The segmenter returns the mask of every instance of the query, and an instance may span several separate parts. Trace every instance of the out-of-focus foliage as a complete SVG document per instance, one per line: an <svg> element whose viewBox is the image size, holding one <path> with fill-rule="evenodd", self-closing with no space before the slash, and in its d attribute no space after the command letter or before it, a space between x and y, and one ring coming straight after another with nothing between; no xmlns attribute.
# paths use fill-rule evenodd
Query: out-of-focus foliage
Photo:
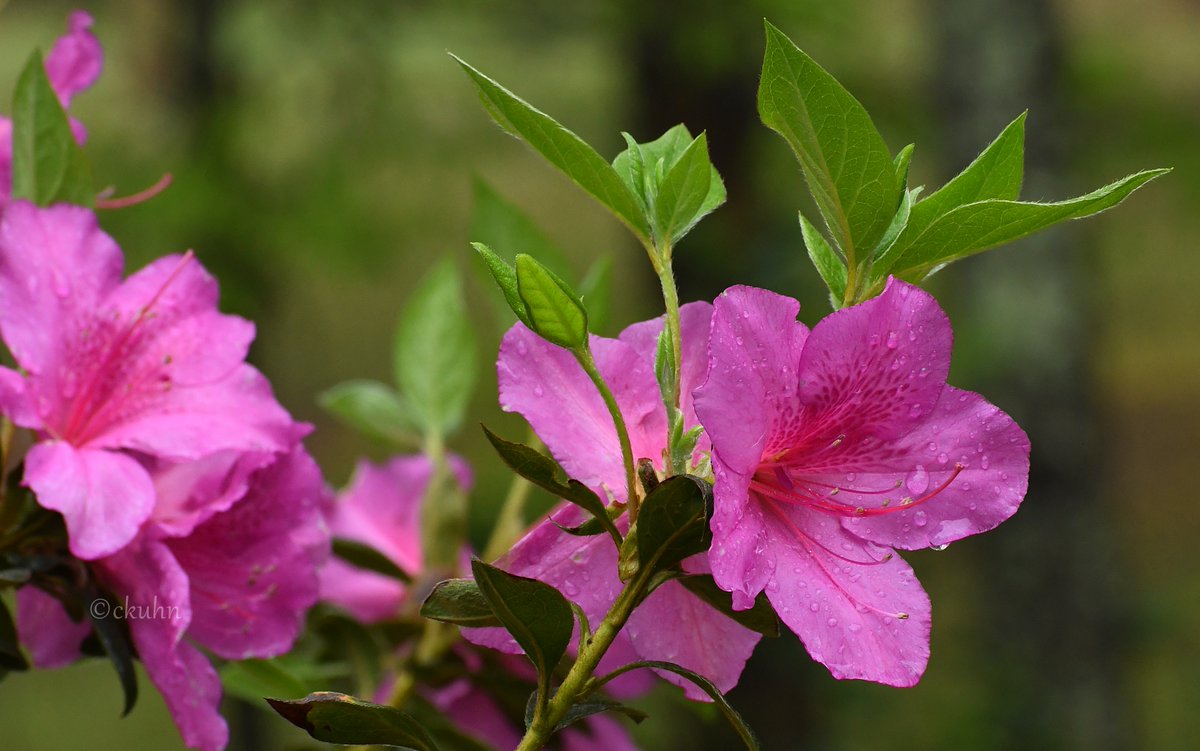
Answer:
<svg viewBox="0 0 1200 751"><path fill-rule="evenodd" d="M336 3L11 0L0 4L0 110L10 112L11 90L31 45L49 45L76 3L92 11L108 57L102 81L72 105L90 132L87 147L98 183L131 194L172 171L174 185L152 203L101 217L136 265L189 246L221 280L224 309L254 317L260 330L253 355L291 411L319 427L309 443L333 482L343 482L356 455L382 450L351 433L316 406L315 395L349 378L391 382L391 334L401 308L425 273L445 256L476 270L467 294L481 339L477 393L462 424L485 421L507 436L523 429L497 409L491 358L501 329L485 269L467 241L485 240L506 257L529 250L471 234L475 176L535 219L547 240L567 255L553 270L574 285L601 255L613 256L614 295L603 334L654 314L655 281L629 233L581 191L491 124L448 48L543 104L609 161L625 147L620 130L646 143L677 122L704 133L729 201L690 234L678 264L682 300L710 297L729 283L761 284L802 299L809 324L828 310L823 286L812 272L796 216L803 180L785 144L757 122L754 100L765 15L838 77L868 107L891 151L916 141L908 185L942 185L967 164L952 148L961 122L993 115L945 107L938 88L949 51L940 28L951 5L963 19L960 44L983 44L995 19L969 15L979 2L853 0L849 2L465 3L353 1ZM962 542L951 564L933 553L911 557L936 604L932 662L921 685L909 691L833 681L786 636L763 645L732 699L770 748L1006 748L1031 737L1043 747L1089 748L1082 726L1106 720L1131 747L1186 749L1200 744L1193 708L1200 703L1200 573L1192 553L1200 522L1190 489L1196 424L1200 423L1200 264L1189 239L1200 235L1200 58L1195 53L1200 8L1182 0L1059 0L1050 16L1060 43L1054 113L1019 99L969 140L976 150L1029 105L1029 170L1056 170L1052 189L1028 176L1026 198L1076 195L1149 164L1177 168L1114 212L1008 252L1015 260L1074 244L1083 259L1066 284L1089 289L1090 310L1063 310L1031 284L995 290L1003 315L961 330L952 383L968 388L1021 362L1082 358L1084 378L1071 385L1091 393L1104 462L1066 483L1095 482L1100 492L1070 513L1100 516L1113 533L1084 560L1062 561L1041 548L1007 559L980 554L989 541ZM160 699L150 691L125 721L112 671L99 664L12 676L0 688L5 748L176 748L178 741ZM1074 576L1116 577L1125 599L1073 610L1050 602L1003 615L1005 643L1072 642L1104 628L1113 629L1111 684L1091 692L995 646L1001 582ZM713 709L663 701L636 731L647 749L730 748L738 742ZM479 432L467 428L453 444L479 471L471 517L479 543L505 490L506 473ZM242 748L292 748L304 738L261 713L230 703L235 726L268 734L244 737ZM1003 534L1032 542L1055 498L1035 472L1028 502ZM964 292L974 258L940 274L934 287L953 318L978 302ZM1026 52L1018 47L979 83L1001 92ZM1022 423L1039 406L996 395L997 403ZM1029 702L1062 721L1050 728L1019 718ZM1119 717L1096 719L1102 693L1120 699ZM1053 426L1032 434L1035 455L1056 441ZM1086 346L1062 322L1083 316ZM74 727L58 720L63 705L88 722ZM1060 154L1058 165L1038 164L1048 150Z"/></svg>

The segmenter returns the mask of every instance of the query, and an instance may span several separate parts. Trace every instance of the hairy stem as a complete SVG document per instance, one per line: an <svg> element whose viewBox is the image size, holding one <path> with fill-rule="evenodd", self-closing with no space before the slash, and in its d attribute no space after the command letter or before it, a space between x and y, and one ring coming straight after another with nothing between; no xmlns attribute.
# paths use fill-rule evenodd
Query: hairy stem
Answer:
<svg viewBox="0 0 1200 751"><path fill-rule="evenodd" d="M534 718L516 751L534 751L543 748L571 707L587 693L595 670L643 596L651 577L644 570L628 582L592 635L590 640L581 641L577 659L553 696L545 706Z"/></svg>

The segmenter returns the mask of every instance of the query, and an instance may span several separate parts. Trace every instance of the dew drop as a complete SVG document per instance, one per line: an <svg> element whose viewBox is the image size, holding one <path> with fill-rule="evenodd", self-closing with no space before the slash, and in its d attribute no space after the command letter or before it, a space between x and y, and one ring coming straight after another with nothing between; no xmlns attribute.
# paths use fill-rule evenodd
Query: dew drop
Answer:
<svg viewBox="0 0 1200 751"><path fill-rule="evenodd" d="M540 385L535 385L533 392L536 397L542 397L544 394L544 388Z"/></svg>
<svg viewBox="0 0 1200 751"><path fill-rule="evenodd" d="M918 417L921 415L922 409L921 405L918 403L913 403L909 409L909 413L910 417Z"/></svg>
<svg viewBox="0 0 1200 751"><path fill-rule="evenodd" d="M918 527L924 527L927 523L927 517L924 511L919 510L914 514L913 523Z"/></svg>
<svg viewBox="0 0 1200 751"><path fill-rule="evenodd" d="M938 454L937 461L941 464L947 464L949 456L943 452Z"/></svg>
<svg viewBox="0 0 1200 751"><path fill-rule="evenodd" d="M819 611L820 607L818 603L814 601L814 602L810 603L810 609L813 613Z"/></svg>
<svg viewBox="0 0 1200 751"><path fill-rule="evenodd" d="M736 344L741 347L744 343L743 337L739 336L735 338Z"/></svg>
<svg viewBox="0 0 1200 751"><path fill-rule="evenodd" d="M526 355L528 352L528 347L526 343L522 340L518 340L516 344L516 349L518 354L522 356Z"/></svg>
<svg viewBox="0 0 1200 751"><path fill-rule="evenodd" d="M852 623L848 625L849 632L853 633L858 633L862 628L859 623Z"/></svg>
<svg viewBox="0 0 1200 751"><path fill-rule="evenodd" d="M989 458L985 453L980 460L980 465L982 469L987 470L989 466Z"/></svg>
<svg viewBox="0 0 1200 751"><path fill-rule="evenodd" d="M909 492L915 495L923 494L928 488L929 484L929 476L923 465L918 464L914 470L906 477L906 486Z"/></svg>
<svg viewBox="0 0 1200 751"><path fill-rule="evenodd" d="M898 342L896 332L892 331L888 333L886 340L886 346L890 349L896 349Z"/></svg>
<svg viewBox="0 0 1200 751"><path fill-rule="evenodd" d="M829 618L827 621L827 627L833 628L837 626L838 622L836 618Z"/></svg>

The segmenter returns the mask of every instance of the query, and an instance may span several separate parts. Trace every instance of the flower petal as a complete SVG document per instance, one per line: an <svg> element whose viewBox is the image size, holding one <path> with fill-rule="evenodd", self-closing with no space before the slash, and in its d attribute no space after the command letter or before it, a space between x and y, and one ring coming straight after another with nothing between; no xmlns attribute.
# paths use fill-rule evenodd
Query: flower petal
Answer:
<svg viewBox="0 0 1200 751"><path fill-rule="evenodd" d="M1023 430L1006 414L977 394L947 386L928 420L911 433L887 447L886 458L858 473L862 483L903 486L902 493L917 501L912 507L881 515L843 519L846 529L861 538L886 545L909 549L940 546L994 528L1015 513L1028 487L1030 442ZM845 503L857 503L853 492L845 492ZM961 463L964 468L956 473L955 463Z"/></svg>
<svg viewBox="0 0 1200 751"><path fill-rule="evenodd" d="M151 519L157 532L168 537L183 537L189 534L199 525L216 514L227 510L246 494L252 473L276 461L276 454L262 452L221 451L196 460L179 463L159 462L151 471L156 493L156 503Z"/></svg>
<svg viewBox="0 0 1200 751"><path fill-rule="evenodd" d="M146 538L140 538L137 542L102 562L99 568L100 575L115 591L124 593L131 636L148 676L161 693L186 745L206 751L221 751L228 741L228 728L218 709L221 696L221 684L215 669L201 653L183 638L192 619L188 577L165 545Z"/></svg>
<svg viewBox="0 0 1200 751"><path fill-rule="evenodd" d="M69 16L67 34L59 38L45 59L45 66L48 77L64 108L69 105L74 95L92 86L100 75L103 65L103 52L98 40L90 30L94 22L90 14L83 11L75 11Z"/></svg>
<svg viewBox="0 0 1200 751"><path fill-rule="evenodd" d="M708 340L713 307L710 303L700 301L686 304L680 307L682 354L680 366L681 386L681 401L685 419L685 427L689 429L699 423L695 413L691 392L704 382L708 369ZM665 316L633 324L620 333L619 339L631 345L653 369L658 340L664 324ZM698 450L708 450L707 439L702 437L703 446L698 446Z"/></svg>
<svg viewBox="0 0 1200 751"><path fill-rule="evenodd" d="M25 201L17 201L7 207L0 222L0 333L19 364L32 374L51 379L45 394L58 393L58 369L66 343L84 338L103 298L119 284L123 261L120 250L110 237L100 230L93 213L81 207L62 205L41 209Z"/></svg>
<svg viewBox="0 0 1200 751"><path fill-rule="evenodd" d="M638 747L633 742L627 730L617 721L611 717L597 714L562 731L562 744L564 751L638 751Z"/></svg>
<svg viewBox="0 0 1200 751"><path fill-rule="evenodd" d="M930 602L907 563L892 552L864 542L844 531L836 520L807 509L782 509L772 504L766 514L771 541L765 553L774 557L774 576L765 591L780 617L800 638L813 658L827 666L836 679L863 679L895 686L915 686L925 668L929 656Z"/></svg>
<svg viewBox="0 0 1200 751"><path fill-rule="evenodd" d="M769 443L780 443L799 429L796 423L799 416L796 373L808 332L804 325L795 320L800 306L795 300L761 289L737 286L726 290L715 300L709 344L709 366L707 380L694 392L695 410L713 444L714 464L721 463L729 471L748 476L754 473Z"/></svg>
<svg viewBox="0 0 1200 751"><path fill-rule="evenodd" d="M710 525L714 539L707 555L714 579L721 588L732 593L734 609L743 610L752 607L758 594L762 592L774 574L774 558L762 555L770 539L763 513L757 502L749 498L749 478L731 471L714 456L715 485L714 490L714 512Z"/></svg>
<svg viewBox="0 0 1200 751"><path fill-rule="evenodd" d="M804 434L810 442L821 443L846 436L839 452L843 457L856 451L871 452L877 450L877 443L864 443L863 438L890 439L905 435L927 418L937 402L948 374L953 333L946 315L931 295L909 284L893 279L879 297L829 315L815 326L803 349L799 373L804 411Z"/></svg>
<svg viewBox="0 0 1200 751"><path fill-rule="evenodd" d="M18 426L37 430L43 427L42 421L31 404L26 392L26 383L24 377L17 372L9 368L0 366L0 411Z"/></svg>
<svg viewBox="0 0 1200 751"><path fill-rule="evenodd" d="M26 457L24 482L33 489L40 506L62 513L67 526L70 551L83 560L93 560L113 553L129 543L153 510L155 499L154 487L147 472L138 462L126 455L103 450L77 449L62 441L50 441L33 445Z"/></svg>
<svg viewBox="0 0 1200 751"><path fill-rule="evenodd" d="M186 537L167 540L166 544L189 578L193 616L189 636L223 658L273 657L289 650L300 630L307 610L316 602L318 594L317 566L328 556L328 535L321 516L324 488L319 468L301 447L255 474L246 493L232 508L209 519Z"/></svg>
<svg viewBox="0 0 1200 751"><path fill-rule="evenodd" d="M724 693L732 689L760 638L759 634L747 629L700 600L678 582L671 581L657 588L634 612L627 622L626 631L640 659L673 662L708 678ZM674 673L655 671L664 679L682 688L689 699L700 701L711 701L710 697L691 682Z"/></svg>
<svg viewBox="0 0 1200 751"><path fill-rule="evenodd" d="M497 367L501 406L505 411L521 413L570 476L597 490L606 489L620 500L625 500L625 476L618 438L611 417L595 387L569 351L546 342L518 323L503 337ZM629 434L635 459L648 457L660 466L666 441L665 413L651 366L631 346L619 340L591 337L591 345L597 366L620 406Z"/></svg>
<svg viewBox="0 0 1200 751"><path fill-rule="evenodd" d="M91 631L91 622L85 618L78 622L72 620L60 602L53 597L32 586L24 586L16 591L17 613L16 623L20 642L29 652L35 667L48 669L67 665L79 658L82 643Z"/></svg>

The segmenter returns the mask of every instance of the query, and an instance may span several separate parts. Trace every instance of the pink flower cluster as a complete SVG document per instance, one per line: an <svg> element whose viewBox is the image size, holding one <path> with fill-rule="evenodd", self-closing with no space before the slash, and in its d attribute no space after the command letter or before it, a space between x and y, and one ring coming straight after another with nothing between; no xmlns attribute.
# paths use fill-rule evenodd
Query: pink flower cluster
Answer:
<svg viewBox="0 0 1200 751"><path fill-rule="evenodd" d="M97 578L122 605L139 658L163 695L187 745L208 751L225 747L228 729L216 709L221 693L219 678L201 648L225 659L275 656L289 650L318 594L317 569L328 553L329 537L322 518L326 490L319 470L300 442L310 428L294 421L275 399L265 378L244 361L255 327L217 310L217 283L190 253L162 258L122 281L123 254L88 209L64 205L42 208L10 199L9 159L0 160L0 334L21 370L0 368L0 411L16 425L31 430L35 439L24 460L24 481L41 505L64 516L71 554L90 563ZM39 666L62 665L75 659L90 626L71 621L57 600L27 586L19 591L19 633ZM48 73L63 101L93 82L101 69L100 46L88 30L91 17L79 12L47 60ZM6 121L0 124L0 139L10 135ZM0 142L0 155L9 156L11 145Z"/></svg>
<svg viewBox="0 0 1200 751"><path fill-rule="evenodd" d="M705 434L697 448L697 464L708 453L715 473L713 543L709 553L684 562L688 572L709 571L739 609L749 608L763 591L781 619L837 678L858 678L901 686L916 684L929 656L930 606L925 592L894 549L937 547L992 528L1015 513L1027 487L1030 442L1013 420L976 394L947 386L952 328L931 295L893 279L880 297L830 315L811 331L797 320L798 302L765 290L738 286L724 292L712 306L697 302L683 307L682 407L687 428L702 424ZM544 342L519 323L503 339L498 365L501 405L524 416L567 472L602 493L623 501L622 463L613 423L594 389L570 353ZM669 583L660 588L634 614L607 662L615 666L631 657L673 661L710 678L722 691L733 687L758 637ZM601 618L620 590L614 548L607 537L572 538L548 520L534 529L497 563L506 570L550 583L581 604L590 619ZM632 325L615 340L592 337L594 355L625 416L635 457L650 457L661 470L667 424L651 365L661 320ZM488 630L467 634L474 641L511 652L518 647L505 632ZM560 524L577 523L582 513L565 506L551 517Z"/></svg>

